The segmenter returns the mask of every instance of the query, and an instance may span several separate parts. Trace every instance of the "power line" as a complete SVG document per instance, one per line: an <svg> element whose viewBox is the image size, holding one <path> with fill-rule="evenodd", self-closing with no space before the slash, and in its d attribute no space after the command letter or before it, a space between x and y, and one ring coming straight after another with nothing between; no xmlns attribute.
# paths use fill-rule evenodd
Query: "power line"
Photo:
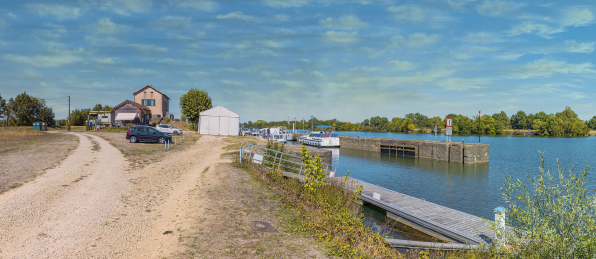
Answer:
<svg viewBox="0 0 596 259"><path fill-rule="evenodd" d="M60 97L49 99L39 98L44 100L46 100L44 101L59 99L66 98L64 99L68 100L68 96L63 96L65 97Z"/></svg>

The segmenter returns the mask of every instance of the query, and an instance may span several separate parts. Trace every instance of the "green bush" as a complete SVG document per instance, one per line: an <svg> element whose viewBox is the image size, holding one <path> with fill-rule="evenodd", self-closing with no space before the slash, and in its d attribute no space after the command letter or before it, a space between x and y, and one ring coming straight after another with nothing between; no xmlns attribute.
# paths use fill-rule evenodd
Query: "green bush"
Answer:
<svg viewBox="0 0 596 259"><path fill-rule="evenodd" d="M491 229L495 231L500 241L491 243L489 250L501 253L508 257L523 258L594 258L596 254L596 215L595 211L596 195L588 196L583 185L587 174L586 170L579 174L574 173L573 165L566 174L557 163L557 173L553 174L549 171L544 169L544 154L542 154L542 165L538 176L532 177L527 173L527 177L531 185L527 188L525 183L520 180L513 181L511 177L506 175L505 185L502 189L502 196L509 205L506 209L506 224L514 229L505 232L496 222L488 221Z"/></svg>

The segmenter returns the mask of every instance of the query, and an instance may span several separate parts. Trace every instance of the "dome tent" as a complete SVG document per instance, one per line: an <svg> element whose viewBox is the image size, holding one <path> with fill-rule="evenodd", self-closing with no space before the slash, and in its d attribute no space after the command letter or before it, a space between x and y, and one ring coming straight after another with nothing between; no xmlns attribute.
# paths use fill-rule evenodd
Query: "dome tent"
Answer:
<svg viewBox="0 0 596 259"><path fill-rule="evenodd" d="M222 106L218 106L211 109L201 112L199 117L198 128L199 134L218 135L239 135L239 115L233 112Z"/></svg>

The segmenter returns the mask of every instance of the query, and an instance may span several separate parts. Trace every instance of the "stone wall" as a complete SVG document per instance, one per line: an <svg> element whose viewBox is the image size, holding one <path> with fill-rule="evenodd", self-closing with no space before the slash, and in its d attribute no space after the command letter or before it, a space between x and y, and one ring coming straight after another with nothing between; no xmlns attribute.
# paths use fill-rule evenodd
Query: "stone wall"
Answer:
<svg viewBox="0 0 596 259"><path fill-rule="evenodd" d="M483 163L488 162L489 156L489 144L460 143L448 142L399 139L377 138L354 137L340 136L340 146L343 148L349 148L376 152L380 152L380 145L392 145L413 147L417 148L416 156L422 158L433 159L459 163Z"/></svg>

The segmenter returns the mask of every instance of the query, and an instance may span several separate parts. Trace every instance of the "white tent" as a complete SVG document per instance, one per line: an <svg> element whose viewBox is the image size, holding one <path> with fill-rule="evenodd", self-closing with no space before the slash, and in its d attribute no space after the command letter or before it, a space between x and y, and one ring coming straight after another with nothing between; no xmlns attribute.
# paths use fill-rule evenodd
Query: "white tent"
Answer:
<svg viewBox="0 0 596 259"><path fill-rule="evenodd" d="M222 106L218 106L211 109L201 112L200 115L198 124L199 134L220 135L239 135L239 115L229 110Z"/></svg>

